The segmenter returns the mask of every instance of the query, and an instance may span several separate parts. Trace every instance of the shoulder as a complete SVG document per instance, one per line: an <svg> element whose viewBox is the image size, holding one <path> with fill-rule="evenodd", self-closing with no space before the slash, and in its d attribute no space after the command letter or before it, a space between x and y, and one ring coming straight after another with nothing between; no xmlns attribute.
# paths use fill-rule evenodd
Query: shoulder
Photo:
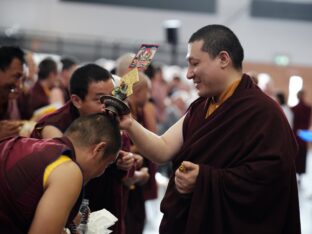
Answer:
<svg viewBox="0 0 312 234"><path fill-rule="evenodd" d="M52 184L70 184L78 189L80 189L82 185L83 181L83 177L82 172L80 168L74 161L70 160L67 161L62 163L55 168L51 173L48 178L47 184L48 186Z"/></svg>
<svg viewBox="0 0 312 234"><path fill-rule="evenodd" d="M71 102L67 102L65 105L56 111L46 116L39 120L35 127L34 132L43 131L41 130L47 126L52 126L62 132L66 130L66 129L71 123L74 119L78 117L78 115L72 113L71 110L72 106Z"/></svg>
<svg viewBox="0 0 312 234"><path fill-rule="evenodd" d="M236 110L241 113L241 118L246 120L249 119L253 122L260 123L263 125L270 125L274 124L276 127L280 125L284 125L287 121L286 122L285 116L281 107L275 100L268 96L259 89L250 89L243 93L239 99L238 98L234 104L238 105L237 106Z"/></svg>

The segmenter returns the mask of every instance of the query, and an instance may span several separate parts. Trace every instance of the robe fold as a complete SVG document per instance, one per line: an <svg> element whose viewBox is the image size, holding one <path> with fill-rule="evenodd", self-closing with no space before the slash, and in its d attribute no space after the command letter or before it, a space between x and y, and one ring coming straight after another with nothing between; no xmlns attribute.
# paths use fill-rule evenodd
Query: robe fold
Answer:
<svg viewBox="0 0 312 234"><path fill-rule="evenodd" d="M164 214L160 229L160 234L207 234L211 233L216 234L271 234L295 234L300 233L300 224L298 196L294 160L294 156L297 152L297 146L292 132L286 118L277 104L262 92L251 80L248 76L244 75L232 96L228 99L206 119L206 114L210 99L200 98L193 102L189 108L183 124L183 134L184 144L173 160L173 166L174 172L183 161L190 161L200 166L199 172L193 192L189 194L181 194L175 189L174 175L171 176L167 190L161 205L161 210Z"/></svg>

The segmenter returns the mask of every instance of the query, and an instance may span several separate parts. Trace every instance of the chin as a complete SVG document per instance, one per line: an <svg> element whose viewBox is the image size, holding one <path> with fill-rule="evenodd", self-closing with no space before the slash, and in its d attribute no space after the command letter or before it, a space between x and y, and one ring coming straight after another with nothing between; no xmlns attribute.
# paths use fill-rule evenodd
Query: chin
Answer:
<svg viewBox="0 0 312 234"><path fill-rule="evenodd" d="M208 97L209 95L202 91L201 92L199 89L197 93L199 97Z"/></svg>

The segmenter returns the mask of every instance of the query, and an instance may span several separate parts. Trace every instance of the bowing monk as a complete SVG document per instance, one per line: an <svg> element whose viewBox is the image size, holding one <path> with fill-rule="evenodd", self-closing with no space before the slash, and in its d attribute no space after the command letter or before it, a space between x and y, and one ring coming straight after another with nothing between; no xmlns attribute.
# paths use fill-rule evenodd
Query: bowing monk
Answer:
<svg viewBox="0 0 312 234"><path fill-rule="evenodd" d="M16 234L23 233L62 233L63 228L70 223L78 212L82 197L82 186L91 179L100 176L110 164L114 162L121 146L120 130L117 121L103 114L95 114L90 116L78 117L66 131L63 137L45 140L18 137L6 138L0 142L0 233L12 233Z"/></svg>
<svg viewBox="0 0 312 234"><path fill-rule="evenodd" d="M62 137L64 133L71 123L73 121L80 116L92 114L104 111L104 107L100 100L101 96L111 94L114 87L112 76L107 70L95 64L87 64L78 68L73 74L70 81L70 86L71 100L61 108L55 112L48 115L40 120L37 124L31 136L35 138L47 138ZM123 185L121 180L133 163L133 158L127 153L121 152L124 156L116 163L107 169L106 173L88 183L86 187L86 198L90 199L89 204L91 211L96 211L104 208L111 212L118 218L118 222L114 225L113 229L114 233L119 234L125 233L125 228L124 219L127 201L127 192ZM119 167L123 169L119 171Z"/></svg>
<svg viewBox="0 0 312 234"><path fill-rule="evenodd" d="M209 233L218 234L227 234L300 233L300 224L296 178L293 158L297 151L297 146L287 120L276 103L263 93L248 76L242 72L242 63L244 55L243 49L236 35L227 27L220 25L208 25L195 32L189 40L187 58L188 63L187 78L193 81L199 96L190 106L186 114L166 132L162 136L158 136L145 129L129 115L121 116L121 127L127 130L130 137L143 155L157 163L172 161L174 172L170 179L167 190L161 204L161 210L164 214L160 227L160 234L205 234Z"/></svg>

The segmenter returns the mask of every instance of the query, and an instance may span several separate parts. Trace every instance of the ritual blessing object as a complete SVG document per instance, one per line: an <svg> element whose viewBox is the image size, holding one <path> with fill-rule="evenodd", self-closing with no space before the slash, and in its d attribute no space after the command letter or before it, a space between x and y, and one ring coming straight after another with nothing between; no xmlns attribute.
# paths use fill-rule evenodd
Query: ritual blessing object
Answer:
<svg viewBox="0 0 312 234"><path fill-rule="evenodd" d="M113 89L112 95L105 95L100 98L101 103L105 104L105 109L117 115L122 115L129 114L130 110L128 106L123 100L124 100L133 93L133 85L137 82L139 81L139 77L137 68L134 68L122 77L118 86Z"/></svg>
<svg viewBox="0 0 312 234"><path fill-rule="evenodd" d="M100 98L101 103L105 105L105 109L117 115L125 115L130 113L130 110L128 106L124 101L125 99L133 93L133 85L139 81L139 76L138 72L143 71L149 66L158 48L158 45L152 45L142 44L139 50L135 56L133 60L129 66L129 72L122 77L118 86L113 89L112 95L105 95Z"/></svg>

